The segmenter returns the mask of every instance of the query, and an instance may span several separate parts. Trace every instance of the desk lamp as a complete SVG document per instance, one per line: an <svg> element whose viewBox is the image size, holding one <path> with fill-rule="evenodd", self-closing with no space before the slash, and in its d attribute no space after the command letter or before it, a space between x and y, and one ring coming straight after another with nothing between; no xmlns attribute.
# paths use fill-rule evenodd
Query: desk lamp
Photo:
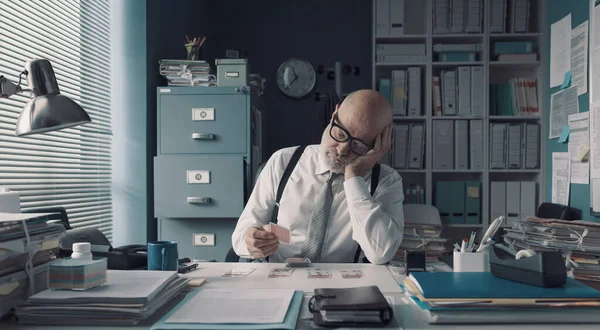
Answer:
<svg viewBox="0 0 600 330"><path fill-rule="evenodd" d="M13 95L24 91L21 87L21 76L25 75L33 96L29 102L25 106L18 119L15 132L17 136L23 136L54 131L86 123L91 121L91 119L84 109L72 100L60 93L57 81L51 65L49 61L45 59L34 59L26 62L25 69L19 76L19 83L16 85L8 81L4 76L0 75L0 97L7 98Z"/></svg>

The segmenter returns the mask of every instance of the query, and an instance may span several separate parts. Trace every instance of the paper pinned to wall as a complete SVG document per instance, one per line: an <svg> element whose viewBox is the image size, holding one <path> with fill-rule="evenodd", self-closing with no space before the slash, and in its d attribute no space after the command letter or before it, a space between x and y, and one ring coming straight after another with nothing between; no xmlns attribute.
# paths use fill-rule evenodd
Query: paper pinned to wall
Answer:
<svg viewBox="0 0 600 330"><path fill-rule="evenodd" d="M568 152L554 152L552 155L552 203L556 203L564 205L569 205L570 181L570 169L571 161Z"/></svg>
<svg viewBox="0 0 600 330"><path fill-rule="evenodd" d="M550 114L550 123L549 138L551 139L560 137L564 126L568 124L568 116L579 112L579 102L577 92L577 85L572 85L571 87L564 89L552 94L550 106L551 107Z"/></svg>
<svg viewBox="0 0 600 330"><path fill-rule="evenodd" d="M568 149L571 161L571 175L570 182L574 184L589 184L589 158L584 156L580 158L578 157L583 150L589 149L589 119L588 112L584 112L582 113L573 114L568 116L570 131L570 135Z"/></svg>
<svg viewBox="0 0 600 330"><path fill-rule="evenodd" d="M590 156L589 154L590 162L590 174L592 179L600 179L600 113L600 103L592 103L589 113L590 121Z"/></svg>
<svg viewBox="0 0 600 330"><path fill-rule="evenodd" d="M587 71L588 61L587 57L588 49L588 21L585 21L577 27L572 30L571 35L571 47L570 62L571 60L570 68L572 77L571 78L571 85L576 85L578 89L577 88L578 96L587 93Z"/></svg>
<svg viewBox="0 0 600 330"><path fill-rule="evenodd" d="M571 14L568 14L567 16L551 25L550 58L550 87L560 86L563 81L565 73L571 70Z"/></svg>

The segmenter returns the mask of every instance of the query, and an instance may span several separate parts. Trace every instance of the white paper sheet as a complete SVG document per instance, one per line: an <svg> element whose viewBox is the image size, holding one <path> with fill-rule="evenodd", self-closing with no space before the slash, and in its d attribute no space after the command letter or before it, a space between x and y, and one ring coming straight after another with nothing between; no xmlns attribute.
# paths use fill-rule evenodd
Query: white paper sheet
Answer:
<svg viewBox="0 0 600 330"><path fill-rule="evenodd" d="M590 120L590 156L589 154L590 162L590 170L592 179L600 179L600 103L592 103L589 114Z"/></svg>
<svg viewBox="0 0 600 330"><path fill-rule="evenodd" d="M551 95L550 123L549 138L551 139L560 137L563 126L568 125L568 115L579 113L579 102L577 92L577 86L571 86L571 87L564 89Z"/></svg>
<svg viewBox="0 0 600 330"><path fill-rule="evenodd" d="M552 155L552 203L556 203L565 205L569 205L570 175L570 165L571 163L568 152L554 152Z"/></svg>
<svg viewBox="0 0 600 330"><path fill-rule="evenodd" d="M568 119L570 128L570 133L568 149L571 161L571 177L570 182L574 184L589 184L589 157L585 157L584 159L579 161L576 159L581 150L589 146L589 127L588 112L569 115Z"/></svg>
<svg viewBox="0 0 600 330"><path fill-rule="evenodd" d="M169 317L164 323L189 323L212 324L228 323L232 324L239 323L254 324L283 323L290 304L295 291L291 289L274 289L270 290L250 289L203 289Z"/></svg>
<svg viewBox="0 0 600 330"><path fill-rule="evenodd" d="M571 14L568 14L567 16L551 25L550 58L550 66L551 70L550 75L550 87L560 86L563 82L565 73L571 69L571 61L570 57L571 53Z"/></svg>
<svg viewBox="0 0 600 330"><path fill-rule="evenodd" d="M577 85L578 96L587 93L587 71L588 61L587 57L588 47L588 21L585 21L577 27L572 30L571 39L571 73L572 71L571 85Z"/></svg>

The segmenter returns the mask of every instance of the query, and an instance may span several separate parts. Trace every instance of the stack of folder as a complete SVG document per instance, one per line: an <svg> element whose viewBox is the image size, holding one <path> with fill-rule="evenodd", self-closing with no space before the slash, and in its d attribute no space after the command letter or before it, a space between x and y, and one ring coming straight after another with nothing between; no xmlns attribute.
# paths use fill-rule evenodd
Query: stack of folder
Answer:
<svg viewBox="0 0 600 330"><path fill-rule="evenodd" d="M393 167L397 169L424 169L425 138L425 123L411 123L409 124L395 124L393 127L393 132L392 159Z"/></svg>
<svg viewBox="0 0 600 330"><path fill-rule="evenodd" d="M449 239L441 237L442 230L442 226L428 225L423 225L412 223L406 223L402 242L397 252L394 257L394 261L397 261L403 264L405 251L424 251L427 261L437 261L446 251L445 244Z"/></svg>
<svg viewBox="0 0 600 330"><path fill-rule="evenodd" d="M434 34L463 33L482 33L483 4L483 0L433 0L433 28Z"/></svg>
<svg viewBox="0 0 600 330"><path fill-rule="evenodd" d="M427 323L448 324L481 324L504 323L516 324L535 323L600 323L597 316L600 311L600 292L570 277L562 288L544 288L512 281L496 277L489 272L413 272L404 281L403 286L409 295L407 299L411 308L415 309Z"/></svg>
<svg viewBox="0 0 600 330"><path fill-rule="evenodd" d="M483 67L479 66L461 66L456 69L450 70L442 70L438 75L433 75L433 112L435 116L483 117L484 110L483 97Z"/></svg>
<svg viewBox="0 0 600 330"><path fill-rule="evenodd" d="M477 224L481 223L481 202L482 194L480 181L438 181L435 183L434 200L434 205L438 208L440 215L443 224Z"/></svg>
<svg viewBox="0 0 600 330"><path fill-rule="evenodd" d="M539 116L539 108L537 100L537 80L533 78L518 77L510 79L506 84L490 84L490 115L495 116Z"/></svg>
<svg viewBox="0 0 600 330"><path fill-rule="evenodd" d="M134 325L147 318L185 289L190 279L181 277L174 271L130 271L108 270L106 285L100 286L83 291L61 290L48 289L32 296L23 304L16 306L16 314L20 324L51 325L84 325L89 326L104 325L108 326L127 325Z"/></svg>
<svg viewBox="0 0 600 330"><path fill-rule="evenodd" d="M204 61L178 60L163 59L159 61L159 68L160 74L168 80L168 86L216 86L217 81L212 69L208 63Z"/></svg>
<svg viewBox="0 0 600 330"><path fill-rule="evenodd" d="M504 243L515 252L521 249L531 249L539 251L556 250L561 251L568 260L568 266L573 272L574 278L584 281L600 282L600 224L594 222L580 221L569 221L553 219L543 219L536 217L527 217L526 220L515 222L512 227L504 229Z"/></svg>
<svg viewBox="0 0 600 330"><path fill-rule="evenodd" d="M62 224L47 223L47 215L11 213L0 213L0 317L10 311L12 307L26 300L28 296L43 290L47 288L48 263L54 258L59 249L59 240L66 232ZM23 226L25 221L28 233L27 237ZM31 270L31 277L27 274Z"/></svg>

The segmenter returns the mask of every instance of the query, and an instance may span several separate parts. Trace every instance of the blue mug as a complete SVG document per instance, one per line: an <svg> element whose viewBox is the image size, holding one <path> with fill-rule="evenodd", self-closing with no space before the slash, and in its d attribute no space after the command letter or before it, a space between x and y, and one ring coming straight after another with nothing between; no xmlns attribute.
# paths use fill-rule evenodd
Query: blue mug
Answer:
<svg viewBox="0 0 600 330"><path fill-rule="evenodd" d="M154 242L148 242L148 249L147 253L148 263L148 270L178 271L178 253L177 242L173 241L156 241Z"/></svg>

